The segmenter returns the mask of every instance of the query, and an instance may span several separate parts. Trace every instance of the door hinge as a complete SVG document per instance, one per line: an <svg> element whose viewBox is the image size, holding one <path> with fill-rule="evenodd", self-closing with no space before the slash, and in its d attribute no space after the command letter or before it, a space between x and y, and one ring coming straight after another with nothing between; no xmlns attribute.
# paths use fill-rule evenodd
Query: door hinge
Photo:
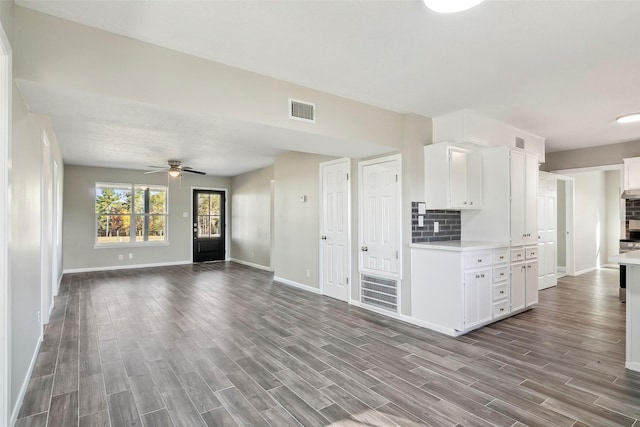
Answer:
<svg viewBox="0 0 640 427"><path fill-rule="evenodd" d="M399 253L397 250L395 254L396 259L399 259Z"/></svg>
<svg viewBox="0 0 640 427"><path fill-rule="evenodd" d="M396 182L398 182L398 174L395 175Z"/></svg>
<svg viewBox="0 0 640 427"><path fill-rule="evenodd" d="M349 179L349 173L347 173L346 176L347 182Z"/></svg>
<svg viewBox="0 0 640 427"><path fill-rule="evenodd" d="M346 284L349 284L349 279L347 276L346 280Z"/></svg>

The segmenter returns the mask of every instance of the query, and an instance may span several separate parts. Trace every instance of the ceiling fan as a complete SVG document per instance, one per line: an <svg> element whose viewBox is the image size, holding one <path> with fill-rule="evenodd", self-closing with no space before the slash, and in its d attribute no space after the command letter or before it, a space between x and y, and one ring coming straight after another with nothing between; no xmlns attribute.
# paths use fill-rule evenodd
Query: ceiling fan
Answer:
<svg viewBox="0 0 640 427"><path fill-rule="evenodd" d="M195 170L188 166L183 166L179 160L170 160L167 162L168 166L167 167L153 166L147 166L155 169L154 170L145 172L145 174L149 174L161 172L168 172L169 176L174 177L178 177L182 176L183 171L184 172L202 175L206 175L205 172Z"/></svg>

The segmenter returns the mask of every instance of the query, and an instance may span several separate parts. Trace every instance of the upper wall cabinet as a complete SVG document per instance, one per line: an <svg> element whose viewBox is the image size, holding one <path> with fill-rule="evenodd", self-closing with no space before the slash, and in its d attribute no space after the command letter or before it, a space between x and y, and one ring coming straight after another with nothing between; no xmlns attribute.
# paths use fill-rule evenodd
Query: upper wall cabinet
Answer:
<svg viewBox="0 0 640 427"><path fill-rule="evenodd" d="M425 200L428 209L482 209L482 157L478 149L471 144L459 145L444 143L428 145L424 147L425 163Z"/></svg>
<svg viewBox="0 0 640 427"><path fill-rule="evenodd" d="M458 143L473 143L488 146L505 146L523 149L528 152L536 154L540 163L545 163L545 139L529 132L524 131L499 121L484 116L472 110L466 109L433 118L433 143L447 142Z"/></svg>
<svg viewBox="0 0 640 427"><path fill-rule="evenodd" d="M633 190L640 189L640 157L636 157L634 158L629 158L623 159L624 165L624 190Z"/></svg>

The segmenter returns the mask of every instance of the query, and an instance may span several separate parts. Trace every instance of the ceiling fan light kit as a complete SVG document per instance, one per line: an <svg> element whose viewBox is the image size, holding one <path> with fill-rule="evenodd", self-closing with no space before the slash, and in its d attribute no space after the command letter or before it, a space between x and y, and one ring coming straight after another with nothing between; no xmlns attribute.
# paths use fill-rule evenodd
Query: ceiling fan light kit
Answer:
<svg viewBox="0 0 640 427"><path fill-rule="evenodd" d="M195 170L191 167L182 165L181 161L177 160L168 160L167 163L167 167L151 166L148 167L155 168L155 170L145 172L145 174L149 174L161 172L168 172L169 177L177 178L182 176L184 171L185 172L202 175L206 175L205 172Z"/></svg>
<svg viewBox="0 0 640 427"><path fill-rule="evenodd" d="M440 13L451 13L460 12L471 8L479 4L484 0L423 0L424 4L433 11Z"/></svg>

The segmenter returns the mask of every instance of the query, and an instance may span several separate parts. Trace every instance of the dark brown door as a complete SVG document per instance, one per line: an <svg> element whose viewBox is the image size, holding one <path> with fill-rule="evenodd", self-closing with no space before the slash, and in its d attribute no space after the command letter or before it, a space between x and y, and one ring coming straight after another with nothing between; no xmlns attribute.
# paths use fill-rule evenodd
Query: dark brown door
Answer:
<svg viewBox="0 0 640 427"><path fill-rule="evenodd" d="M194 220L193 225L193 261L197 262L225 260L225 193L221 191L205 190L194 190L193 195L193 203L194 209L193 216Z"/></svg>

